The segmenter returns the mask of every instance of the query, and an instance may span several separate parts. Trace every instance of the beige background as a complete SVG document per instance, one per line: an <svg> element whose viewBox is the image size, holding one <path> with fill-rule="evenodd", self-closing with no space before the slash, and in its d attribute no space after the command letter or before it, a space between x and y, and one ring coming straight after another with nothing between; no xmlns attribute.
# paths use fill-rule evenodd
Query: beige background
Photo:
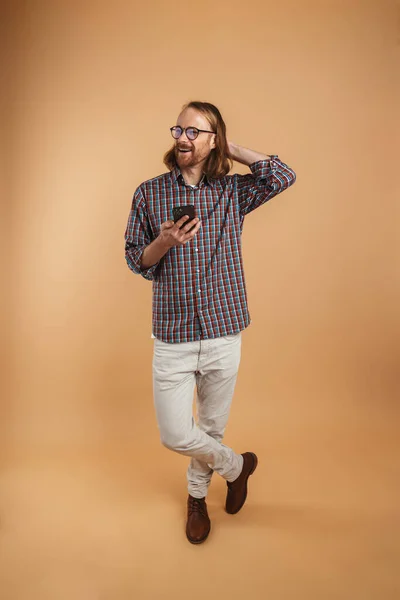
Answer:
<svg viewBox="0 0 400 600"><path fill-rule="evenodd" d="M173 598L326 599L393 599L399 597L399 478L398 443L400 334L398 312L400 287L398 148L399 64L399 5L392 1L273 1L129 2L32 0L2 3L1 151L2 155L1 253L3 266L0 522L0 587L3 600L113 600ZM164 449L159 441L152 401L151 283L129 272L124 259L124 233L133 191L142 181L165 171L161 157L172 142L168 131L184 102L193 99L211 101L222 109L230 140L265 153L276 153L298 173L295 186L246 218L243 237L244 260L252 324L243 334L242 360L226 442L240 452L257 451L261 465L250 482L249 502L237 517L224 514L225 483L215 475L208 499L213 531L204 546L193 547L184 538L187 460Z"/></svg>

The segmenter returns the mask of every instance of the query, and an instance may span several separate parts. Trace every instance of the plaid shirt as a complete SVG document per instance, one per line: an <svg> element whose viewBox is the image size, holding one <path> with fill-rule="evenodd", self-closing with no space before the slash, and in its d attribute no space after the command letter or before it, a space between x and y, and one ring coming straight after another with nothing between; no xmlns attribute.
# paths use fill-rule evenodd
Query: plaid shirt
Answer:
<svg viewBox="0 0 400 600"><path fill-rule="evenodd" d="M294 172L275 155L270 159L257 161L250 166L251 173L245 175L235 174L216 179L203 178L197 187L186 185L179 168L142 183L135 191L125 234L125 255L128 266L132 271L151 281L153 286L152 319L153 336L167 343L179 343L237 334L251 323L248 307L241 248L241 236L245 216L293 184L297 178ZM194 203L196 216L201 219L201 226L195 237L182 246L174 246L154 265L146 269L140 269L141 257L145 248L159 235L162 223L173 219L172 207Z"/></svg>

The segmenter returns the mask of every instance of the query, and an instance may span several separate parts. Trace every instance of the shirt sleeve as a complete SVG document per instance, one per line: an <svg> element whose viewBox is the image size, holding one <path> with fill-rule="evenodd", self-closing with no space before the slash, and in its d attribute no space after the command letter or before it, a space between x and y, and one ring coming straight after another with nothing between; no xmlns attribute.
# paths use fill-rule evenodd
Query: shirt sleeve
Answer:
<svg viewBox="0 0 400 600"><path fill-rule="evenodd" d="M294 171L279 159L277 155L272 155L271 159L261 160L250 165L251 174L242 175L238 174L234 175L236 181L239 203L239 211L243 216L248 214L288 188L296 181L296 175Z"/></svg>
<svg viewBox="0 0 400 600"><path fill-rule="evenodd" d="M160 261L146 269L141 269L141 259L145 248L153 241L153 237L149 223L145 199L142 191L139 186L134 194L131 208L125 233L125 256L128 267L136 274L141 274L146 280L153 280L156 276L155 272L160 263Z"/></svg>

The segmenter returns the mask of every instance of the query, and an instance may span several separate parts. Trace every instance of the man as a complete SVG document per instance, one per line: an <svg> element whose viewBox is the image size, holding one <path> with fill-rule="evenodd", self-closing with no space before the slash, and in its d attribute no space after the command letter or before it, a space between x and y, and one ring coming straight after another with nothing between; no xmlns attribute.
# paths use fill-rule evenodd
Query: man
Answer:
<svg viewBox="0 0 400 600"><path fill-rule="evenodd" d="M135 192L125 235L125 249L127 264L132 271L153 282L152 322L154 343L153 364L153 381L154 401L161 441L167 448L191 458L187 473L188 491L186 535L191 543L200 544L208 537L211 526L206 503L207 492L214 470L227 481L226 512L236 514L246 501L249 476L255 471L258 461L255 453L238 454L222 443L235 386L241 354L241 333L250 323L241 251L241 235L245 216L293 184L296 178L295 173L275 155L265 155L227 141L225 124L218 109L210 103L191 102L184 107L171 131L175 143L163 158L169 172L141 184ZM187 215L173 222L173 207L194 204L196 218L189 223ZM232 159L249 166L252 173L228 175L232 165ZM197 388L198 425L193 419L192 406L195 383Z"/></svg>

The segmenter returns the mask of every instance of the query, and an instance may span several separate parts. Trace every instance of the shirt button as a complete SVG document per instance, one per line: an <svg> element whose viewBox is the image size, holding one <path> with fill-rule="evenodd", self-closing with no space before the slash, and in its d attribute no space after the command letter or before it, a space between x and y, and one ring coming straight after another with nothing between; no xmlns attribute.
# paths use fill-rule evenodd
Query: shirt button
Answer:
<svg viewBox="0 0 400 600"><path fill-rule="evenodd" d="M195 248L196 253L198 250L198 248Z"/></svg>
<svg viewBox="0 0 400 600"><path fill-rule="evenodd" d="M199 288L198 293L201 293L201 290Z"/></svg>

